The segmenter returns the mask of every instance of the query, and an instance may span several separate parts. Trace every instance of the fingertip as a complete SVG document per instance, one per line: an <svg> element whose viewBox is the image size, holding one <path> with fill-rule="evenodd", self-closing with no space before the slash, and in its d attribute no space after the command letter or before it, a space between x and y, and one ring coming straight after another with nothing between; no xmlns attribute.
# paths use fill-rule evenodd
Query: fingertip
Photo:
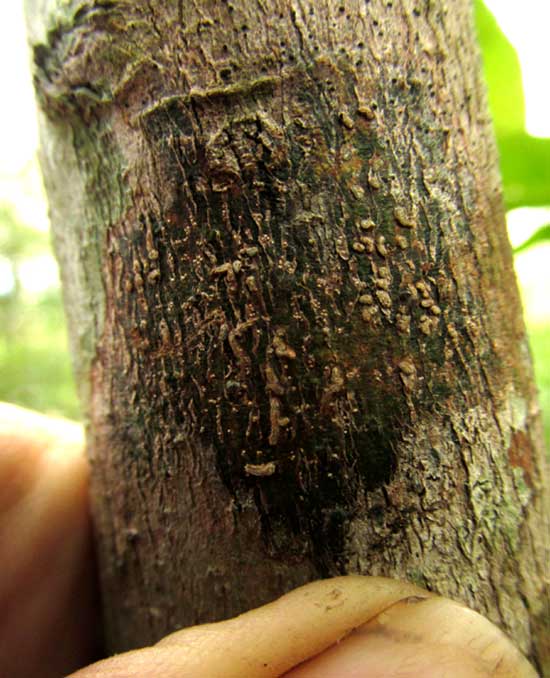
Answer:
<svg viewBox="0 0 550 678"><path fill-rule="evenodd" d="M502 632L485 618L461 604L439 597L421 597L415 596L398 602L352 632L341 642L285 674L285 678L403 678L439 678L446 675L456 678L536 678L536 672Z"/></svg>

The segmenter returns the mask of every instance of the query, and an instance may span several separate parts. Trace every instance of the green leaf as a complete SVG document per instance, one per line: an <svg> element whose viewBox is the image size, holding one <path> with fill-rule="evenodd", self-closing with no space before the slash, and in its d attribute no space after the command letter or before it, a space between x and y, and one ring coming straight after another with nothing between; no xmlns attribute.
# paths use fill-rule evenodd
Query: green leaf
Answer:
<svg viewBox="0 0 550 678"><path fill-rule="evenodd" d="M488 89L489 106L493 119L499 152L505 203L508 210L522 206L539 206L550 205L550 139L533 138L525 132L525 109L520 64L514 49L499 27L497 21L481 0L475 0L475 15Z"/></svg>
<svg viewBox="0 0 550 678"><path fill-rule="evenodd" d="M543 206L550 205L550 139L532 137L521 131L514 134L503 135L497 138L500 156L500 163L506 208L511 209L522 206Z"/></svg>
<svg viewBox="0 0 550 678"><path fill-rule="evenodd" d="M537 231L521 244L514 249L514 255L529 248L537 244L550 241L550 224L541 227Z"/></svg>
<svg viewBox="0 0 550 678"><path fill-rule="evenodd" d="M492 115L497 137L511 133L516 133L525 129L525 107L520 63L514 48L501 30L495 18L481 0L475 0L475 17L479 41L482 53L484 71L488 87L489 107Z"/></svg>

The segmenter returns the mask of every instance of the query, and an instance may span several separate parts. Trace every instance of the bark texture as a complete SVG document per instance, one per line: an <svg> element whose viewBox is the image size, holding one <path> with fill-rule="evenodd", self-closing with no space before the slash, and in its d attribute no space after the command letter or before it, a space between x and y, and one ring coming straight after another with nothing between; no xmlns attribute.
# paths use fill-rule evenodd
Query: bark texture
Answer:
<svg viewBox="0 0 550 678"><path fill-rule="evenodd" d="M181 626L224 618L265 602L310 579L345 573L399 576L465 602L498 623L540 667L548 653L547 520L543 497L542 445L528 348L505 228L495 149L484 95L469 3L465 0L325 0L214 0L174 1L29 0L36 87L42 113L43 162L79 380L88 415L88 440L109 651L118 651L148 643Z"/></svg>

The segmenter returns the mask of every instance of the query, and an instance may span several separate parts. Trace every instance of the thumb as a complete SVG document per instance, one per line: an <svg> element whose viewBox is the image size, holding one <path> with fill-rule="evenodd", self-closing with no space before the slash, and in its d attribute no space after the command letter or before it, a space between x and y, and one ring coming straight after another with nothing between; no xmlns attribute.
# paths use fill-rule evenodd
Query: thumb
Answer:
<svg viewBox="0 0 550 678"><path fill-rule="evenodd" d="M461 678L507 677L530 678L536 675L528 663L503 635L485 619L460 605L437 597L413 585L384 578L351 576L320 581L301 587L274 602L224 622L194 627L171 634L154 646L116 656L77 672L72 678L151 678L161 675L165 678L300 678L406 678L421 675L427 678L451 675ZM456 665L463 673L455 672Z"/></svg>

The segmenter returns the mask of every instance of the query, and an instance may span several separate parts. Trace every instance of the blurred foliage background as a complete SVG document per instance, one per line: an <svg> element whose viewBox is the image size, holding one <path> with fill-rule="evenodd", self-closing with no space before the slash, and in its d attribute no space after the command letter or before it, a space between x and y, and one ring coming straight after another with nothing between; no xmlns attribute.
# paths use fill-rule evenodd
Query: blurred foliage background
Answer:
<svg viewBox="0 0 550 678"><path fill-rule="evenodd" d="M0 199L0 399L50 413L80 418L80 410L73 383L66 339L60 288L46 230L45 203L33 148L30 148L28 161L14 171L2 168ZM499 148L506 206L510 211L508 223L516 254L516 269L522 290L531 345L544 420L547 445L550 441L550 313L533 308L529 284L540 297L550 253L550 224L540 223L550 212L550 138L531 137L525 129L525 108L520 65L516 52L485 5L480 1L475 1L476 18L489 91L489 100ZM16 87L18 76L26 87L20 101L21 109L32 108L32 97L24 47L21 11L17 3L6 3L7 12L15 13L19 34L12 40L10 57L0 60ZM18 53L20 75L13 76L15 45L20 43L22 56ZM27 131L20 127L10 132L21 137L16 146L19 152ZM15 117L11 122L0 121L1 126L18 124ZM540 270L534 284L532 273L535 266ZM27 116L32 126L31 137L35 132L31 112ZM525 207L548 208L535 213ZM14 101L13 92L5 100ZM30 143L37 146L34 137Z"/></svg>

